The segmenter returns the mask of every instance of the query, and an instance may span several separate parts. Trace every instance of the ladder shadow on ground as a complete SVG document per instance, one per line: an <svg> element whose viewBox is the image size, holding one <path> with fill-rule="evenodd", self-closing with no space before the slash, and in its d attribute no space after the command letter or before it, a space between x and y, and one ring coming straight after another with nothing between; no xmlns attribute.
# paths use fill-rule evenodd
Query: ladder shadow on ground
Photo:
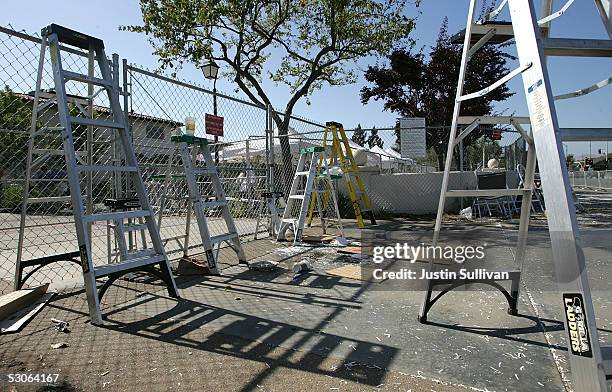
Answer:
<svg viewBox="0 0 612 392"><path fill-rule="evenodd" d="M396 355L397 349L379 344L350 339L337 335L324 333L316 329L305 329L298 326L274 321L199 303L185 299L179 299L175 306L152 317L139 321L128 323L112 321L112 325L103 327L138 336L149 338L197 350L202 350L264 363L269 366L240 390L245 391L258 390L257 386L278 368L286 368L315 373L362 383L367 385L376 386L382 383L384 372ZM338 358L342 363L364 363L359 367L352 366L323 367L326 356L342 345L352 346L350 353ZM214 321L228 316L235 320L220 329L212 331L202 342L193 338L192 333ZM190 321L186 322L175 321L187 312ZM106 314L111 316L128 308L121 307ZM271 353L279 346L286 350L280 355ZM143 299L137 306L144 304L152 299ZM298 351L302 353L298 359L293 359ZM322 324L328 323L325 319Z"/></svg>
<svg viewBox="0 0 612 392"><path fill-rule="evenodd" d="M550 344L529 339L523 338L516 335L537 334L562 331L564 330L563 323L557 320L545 319L538 319L538 317L524 314L519 314L512 317L518 317L529 320L534 324L530 327L510 328L498 328L462 325L451 324L433 321L428 318L427 324L432 326L485 336L493 337L531 345L545 347L561 351L567 351L567 347L554 344Z"/></svg>

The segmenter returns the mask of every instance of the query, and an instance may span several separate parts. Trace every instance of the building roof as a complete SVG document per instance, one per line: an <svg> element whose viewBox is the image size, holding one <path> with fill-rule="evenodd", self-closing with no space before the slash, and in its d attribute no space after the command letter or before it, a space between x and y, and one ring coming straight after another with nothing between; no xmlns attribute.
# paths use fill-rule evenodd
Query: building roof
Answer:
<svg viewBox="0 0 612 392"><path fill-rule="evenodd" d="M136 119L149 121L153 121L158 123L162 123L175 126L181 126L185 125L181 122L161 118L157 117L134 112L130 112L127 116L131 119ZM29 101L33 101L34 97L34 91L27 94L23 93L13 93L21 98L21 99ZM98 105L94 105L94 111L101 113L109 113L111 112L109 107L102 106ZM86 103L87 98L85 97L73 95L68 95L68 98ZM53 90L41 90L49 94L54 93Z"/></svg>

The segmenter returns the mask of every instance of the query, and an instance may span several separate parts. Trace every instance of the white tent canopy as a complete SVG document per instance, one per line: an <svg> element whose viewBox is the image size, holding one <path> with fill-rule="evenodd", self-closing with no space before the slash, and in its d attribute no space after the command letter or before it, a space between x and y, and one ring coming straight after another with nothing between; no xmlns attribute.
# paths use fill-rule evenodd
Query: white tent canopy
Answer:
<svg viewBox="0 0 612 392"><path fill-rule="evenodd" d="M247 148L250 157L265 156L266 152L266 141L264 137L260 137L242 141L236 142L224 147L220 153L221 160L243 160L247 154ZM301 135L291 127L288 128L288 136L290 148L292 154L298 154L301 148L316 146L321 144L315 140L308 140L307 136ZM281 156L281 147L280 140L278 136L278 130L274 129L274 156Z"/></svg>

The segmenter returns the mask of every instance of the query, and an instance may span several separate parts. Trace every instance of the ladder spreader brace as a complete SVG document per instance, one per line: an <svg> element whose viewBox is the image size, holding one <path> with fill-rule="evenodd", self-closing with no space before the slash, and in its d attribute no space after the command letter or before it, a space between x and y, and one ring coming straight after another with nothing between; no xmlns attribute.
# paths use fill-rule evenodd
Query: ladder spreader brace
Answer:
<svg viewBox="0 0 612 392"><path fill-rule="evenodd" d="M571 188L562 145L564 131L559 128L545 56L612 56L612 25L608 0L594 0L611 40L548 38L550 21L566 12L571 4L571 0L558 12L552 14L552 0L543 0L542 6L544 17L537 21L532 0L505 0L492 14L474 23L476 0L470 0L466 29L458 35L463 41L463 51L444 174L433 239L434 246L438 242L446 197L457 197L483 195L488 192L495 196L519 194L514 190L452 191L447 189L457 131L462 124L468 127L456 138L461 139L480 123L513 125L529 144L525 174L524 189L519 190L522 194L521 211L516 256L519 271L510 271L516 278L512 280L510 294L496 281L479 282L497 287L506 297L511 305L510 309L515 313L520 284L520 273L524 261L530 215L533 185L537 155L548 220L555 270L562 308L566 316L565 325L569 340L568 350L575 391L607 391L606 379L612 377L612 347L600 347L584 254L578 241L579 234ZM481 46L487 41L494 43L506 42L510 37L515 39L522 78L529 111L529 118L496 117L460 118L461 101L478 95L474 94L463 95L466 70L474 45ZM431 306L444 294L456 287L477 281L454 281L430 280L419 314L419 320L425 323ZM512 22L490 22L507 3ZM585 129L585 133L612 136L612 128L597 130ZM440 294L432 300L432 292L436 286L443 287ZM521 124L531 124L531 135L522 128ZM579 129L571 129L571 134L579 133ZM599 82L600 88L608 83ZM429 269L433 269L433 262L429 263ZM589 87L585 93L595 90ZM586 139L574 136L579 140Z"/></svg>
<svg viewBox="0 0 612 392"><path fill-rule="evenodd" d="M26 280L42 267L61 261L79 263L82 269L91 322L98 325L103 323L100 307L101 298L111 284L120 277L131 272L142 271L155 275L165 282L170 296L178 298L178 291L154 219L131 140L128 124L119 102L118 68L114 67L112 72L102 40L53 24L41 30L42 37L34 100L26 167L26 178L20 223L15 276L15 289L21 288ZM23 260L26 219L29 204L38 203L55 203L66 199L71 202L78 244L78 251L27 260ZM134 186L139 208L129 211L94 213L90 202L85 210L81 185L81 175L90 175L96 172L124 172L129 175ZM153 248L123 253L119 262L105 265L94 265L92 251L91 224L100 221L110 221L121 222L117 239L125 242L125 236L133 229L130 224L123 224L125 219L143 218ZM80 159L82 151L76 151L73 129L76 124L113 130L122 146L125 157L125 166L95 165L89 155L86 160ZM30 198L30 187L38 180L32 177L33 168L51 154L65 156L67 178L61 179L69 184L70 198L53 196ZM65 85L69 80L86 84L91 92L94 85L107 92L111 115L108 121L86 116L91 114L81 106L77 105L79 113L70 113ZM88 51L89 74L85 75L63 70L60 44L69 45ZM54 78L55 94L45 102L41 89L47 48L49 50ZM56 105L60 127L39 126L38 117L42 110L49 110ZM63 140L63 150L50 149L45 140L45 136L53 132ZM102 78L93 77L96 61ZM97 282L104 278L103 286L97 292ZM89 100L92 106L95 94L90 94ZM24 277L24 268L33 267ZM121 249L128 249L124 242Z"/></svg>

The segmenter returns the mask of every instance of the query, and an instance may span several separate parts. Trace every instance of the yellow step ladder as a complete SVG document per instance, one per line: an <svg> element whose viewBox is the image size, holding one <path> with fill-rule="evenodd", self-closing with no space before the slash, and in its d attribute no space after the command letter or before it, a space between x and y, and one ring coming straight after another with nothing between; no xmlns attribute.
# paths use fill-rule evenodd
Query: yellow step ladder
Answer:
<svg viewBox="0 0 612 392"><path fill-rule="evenodd" d="M331 137L331 151L329 155L330 159L329 167L338 166L342 169L342 176L346 181L349 194L359 228L365 228L364 217L364 213L367 213L368 217L373 225L377 224L373 213L370 200L365 190L360 174L359 169L355 162L343 125L336 122L327 122L323 139L323 147L327 149L328 145L328 137ZM309 210L308 223L310 226L318 195L315 194L311 201ZM323 196L325 205L327 203L329 196L327 192ZM318 169L320 170L323 165L323 158L319 159Z"/></svg>

